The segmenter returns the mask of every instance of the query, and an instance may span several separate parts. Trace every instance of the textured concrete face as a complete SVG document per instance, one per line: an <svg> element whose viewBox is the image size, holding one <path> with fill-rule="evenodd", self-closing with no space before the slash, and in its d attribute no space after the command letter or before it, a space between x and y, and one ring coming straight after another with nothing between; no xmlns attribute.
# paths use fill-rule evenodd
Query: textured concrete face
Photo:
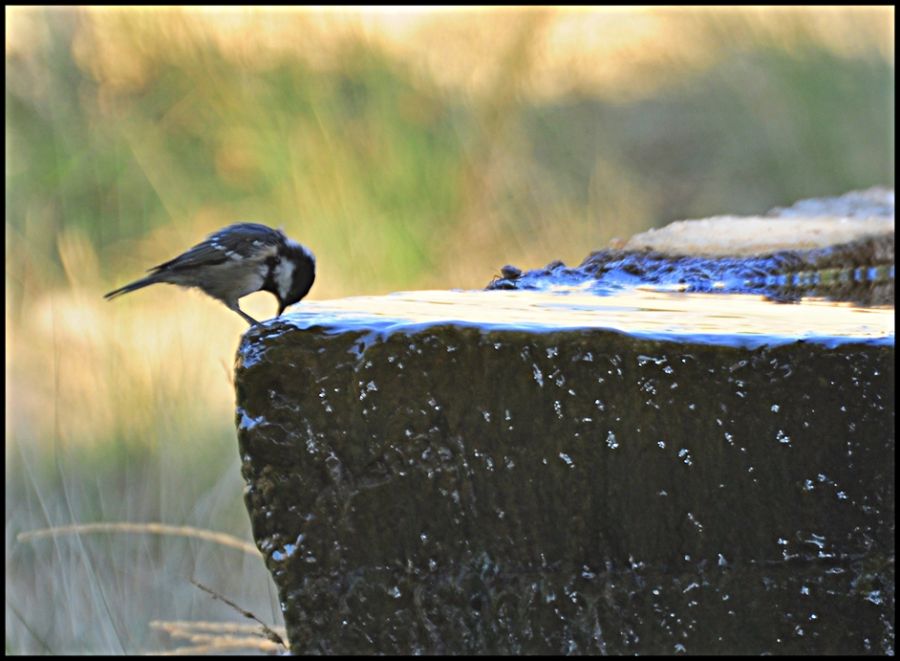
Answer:
<svg viewBox="0 0 900 661"><path fill-rule="evenodd" d="M662 341L596 328L526 331L455 323L399 324L377 333L352 325L338 326L314 314L279 319L247 332L236 359L237 421L252 529L280 591L293 652L519 652L892 652L894 597L894 348L891 342L782 342L778 346L690 340Z"/></svg>

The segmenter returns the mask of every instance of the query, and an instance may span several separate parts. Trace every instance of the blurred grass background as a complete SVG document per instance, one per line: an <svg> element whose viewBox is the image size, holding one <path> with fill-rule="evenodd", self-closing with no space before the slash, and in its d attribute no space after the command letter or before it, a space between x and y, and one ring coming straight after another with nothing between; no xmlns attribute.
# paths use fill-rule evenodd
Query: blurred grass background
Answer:
<svg viewBox="0 0 900 661"><path fill-rule="evenodd" d="M74 523L129 521L195 526L250 540L233 420L232 360L244 321L199 293L158 286L109 304L100 297L228 223L247 219L282 227L317 253L319 274L310 299L414 289L484 287L505 262L530 269L560 258L571 265L617 238L683 218L760 212L804 198L894 183L894 7L826 9L468 9L464 10L92 9L6 8L6 653L134 652L172 648L177 643L148 624L153 620L241 620L240 616L191 585L192 577L274 624L281 624L277 595L259 558L199 539L128 534L95 534L17 542L19 532ZM243 305L252 316L268 319L276 309L271 295L254 294Z"/></svg>

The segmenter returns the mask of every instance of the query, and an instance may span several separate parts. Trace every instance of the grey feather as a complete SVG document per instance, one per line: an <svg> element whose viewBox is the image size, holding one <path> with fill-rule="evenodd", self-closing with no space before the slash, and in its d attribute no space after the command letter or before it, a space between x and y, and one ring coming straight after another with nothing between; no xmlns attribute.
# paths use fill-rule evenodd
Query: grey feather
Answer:
<svg viewBox="0 0 900 661"><path fill-rule="evenodd" d="M287 241L287 237L281 232L257 223L236 223L209 235L206 239L175 258L154 267L150 271L157 273L167 270L175 271L203 266L210 266L223 263L233 256L246 257L258 251L260 245L268 245L276 248Z"/></svg>

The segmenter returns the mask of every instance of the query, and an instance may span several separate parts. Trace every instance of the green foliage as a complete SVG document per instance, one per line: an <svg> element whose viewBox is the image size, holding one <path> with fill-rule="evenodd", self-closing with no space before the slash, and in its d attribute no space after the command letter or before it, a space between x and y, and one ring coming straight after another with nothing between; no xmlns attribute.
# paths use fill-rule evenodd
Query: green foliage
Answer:
<svg viewBox="0 0 900 661"><path fill-rule="evenodd" d="M336 290L411 288L453 259L465 258L473 224L499 222L501 243L491 255L506 262L501 250L524 245L550 262L559 243L550 237L570 223L601 221L602 227L586 232L595 244L576 248L583 254L609 238L681 218L725 212L757 212L805 197L888 183L893 179L893 65L876 52L841 56L800 29L791 34L791 50L763 40L753 47L722 49L714 64L698 71L674 68L668 82L642 97L624 101L605 91L546 100L523 98L514 80L493 94L467 95L434 84L416 68L370 43L343 38L328 66L314 66L290 51L271 56L271 62L255 67L235 63L213 40L189 31L189 47L170 35L165 12L151 24L144 14L124 15L115 25L142 47L121 50L144 70L138 84L115 85L71 54L79 39L89 39L86 16L54 11L44 15L47 37L32 56L7 59L7 130L13 145L9 153L7 222L17 236L29 234L27 249L33 266L57 283L62 275L52 236L63 226L78 226L91 238L106 273L133 272L131 260L121 255L122 241L139 240L157 227L175 224L201 228L181 233L192 240L216 222L252 219L283 226L312 245L343 279ZM444 282L445 286L470 286L488 279L496 264L471 264L479 272L474 282ZM602 200L637 196L641 202L607 207ZM720 24L709 22L710 44L723 41ZM512 61L510 76L524 77Z"/></svg>

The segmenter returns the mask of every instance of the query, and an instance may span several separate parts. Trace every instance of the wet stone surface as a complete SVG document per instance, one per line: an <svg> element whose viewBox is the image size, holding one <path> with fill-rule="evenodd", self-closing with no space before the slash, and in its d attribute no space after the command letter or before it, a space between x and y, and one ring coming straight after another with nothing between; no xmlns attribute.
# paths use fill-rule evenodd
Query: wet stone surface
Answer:
<svg viewBox="0 0 900 661"><path fill-rule="evenodd" d="M654 340L596 328L533 332L455 324L403 325L378 333L287 316L250 330L241 342L236 367L238 433L253 532L280 592L291 648L294 653L621 653L804 652L893 653L894 641L894 347L891 343L806 341L757 346Z"/></svg>
<svg viewBox="0 0 900 661"><path fill-rule="evenodd" d="M894 190L875 188L834 197L803 200L790 207L773 209L763 217L723 217L678 222L640 234L616 246L590 253L578 266L569 267L559 260L526 272L512 265L504 266L487 289L522 290L586 284L598 293L638 285L677 288L690 292L750 293L763 295L775 301L792 302L810 296L865 305L893 305L895 294Z"/></svg>

